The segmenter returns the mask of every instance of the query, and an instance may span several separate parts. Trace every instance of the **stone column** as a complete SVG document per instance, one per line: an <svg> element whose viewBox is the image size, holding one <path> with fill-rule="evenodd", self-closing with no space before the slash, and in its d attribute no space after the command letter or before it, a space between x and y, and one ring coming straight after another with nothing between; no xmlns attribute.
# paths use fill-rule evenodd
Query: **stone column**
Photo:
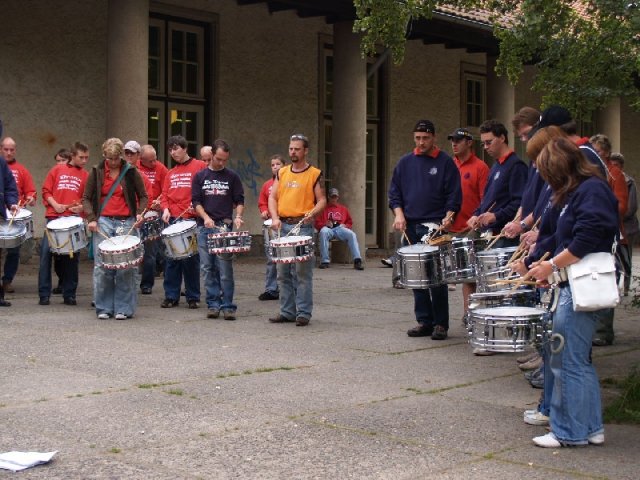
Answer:
<svg viewBox="0 0 640 480"><path fill-rule="evenodd" d="M357 235L362 257L365 258L365 213L366 157L366 61L360 55L360 37L352 32L353 22L339 22L334 25L334 85L333 108L333 162L337 173L333 183L340 191L340 202L345 204L349 209L353 218L353 230Z"/></svg>
<svg viewBox="0 0 640 480"><path fill-rule="evenodd" d="M506 77L498 77L495 72L495 69L497 57L487 56L487 119L496 119L505 125L509 133L509 144L513 149L515 139L511 121L514 114L521 106L515 107L515 90Z"/></svg>
<svg viewBox="0 0 640 480"><path fill-rule="evenodd" d="M116 136L125 141L134 139L141 143L146 143L148 136L148 38L149 0L108 0L108 37L107 41L108 77L106 137Z"/></svg>

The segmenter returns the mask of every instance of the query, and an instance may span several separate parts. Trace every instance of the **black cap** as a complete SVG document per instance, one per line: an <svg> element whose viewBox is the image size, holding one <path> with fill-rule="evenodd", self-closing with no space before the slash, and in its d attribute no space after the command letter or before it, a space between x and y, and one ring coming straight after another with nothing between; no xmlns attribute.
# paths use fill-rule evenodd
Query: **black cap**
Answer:
<svg viewBox="0 0 640 480"><path fill-rule="evenodd" d="M435 134L435 127L433 123L429 120L419 120L416 124L413 130L413 132L421 132Z"/></svg>
<svg viewBox="0 0 640 480"><path fill-rule="evenodd" d="M465 138L473 141L473 137L471 133L466 129L462 128L458 128L448 136L448 140L460 140Z"/></svg>
<svg viewBox="0 0 640 480"><path fill-rule="evenodd" d="M572 117L569 111L564 107L557 105L552 105L543 111L537 124L531 130L528 135L530 140L538 130L550 126L561 126L572 121Z"/></svg>

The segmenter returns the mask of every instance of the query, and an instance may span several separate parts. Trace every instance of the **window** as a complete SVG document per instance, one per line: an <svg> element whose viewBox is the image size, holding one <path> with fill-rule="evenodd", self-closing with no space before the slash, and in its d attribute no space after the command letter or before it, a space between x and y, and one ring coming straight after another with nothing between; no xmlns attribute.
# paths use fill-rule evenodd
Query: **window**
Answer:
<svg viewBox="0 0 640 480"><path fill-rule="evenodd" d="M463 89L464 87L463 106L463 120L462 125L469 127L479 127L481 123L485 120L485 102L486 81L485 76L467 73L464 76Z"/></svg>
<svg viewBox="0 0 640 480"><path fill-rule="evenodd" d="M148 142L156 148L159 158L167 164L170 158L164 147L169 136L182 135L187 139L189 156L197 157L206 140L205 132L210 131L208 119L210 118L210 92L204 78L209 78L212 62L204 60L210 58L211 24L154 13L149 22L149 46L148 59L149 81L149 104L148 115L149 135Z"/></svg>

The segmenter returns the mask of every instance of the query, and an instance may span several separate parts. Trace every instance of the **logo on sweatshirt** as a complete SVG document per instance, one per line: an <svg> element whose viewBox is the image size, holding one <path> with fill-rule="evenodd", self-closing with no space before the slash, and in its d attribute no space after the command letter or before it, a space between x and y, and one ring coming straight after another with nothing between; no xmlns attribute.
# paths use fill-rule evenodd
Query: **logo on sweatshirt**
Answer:
<svg viewBox="0 0 640 480"><path fill-rule="evenodd" d="M565 204L560 213L559 216L562 217L566 211L566 210L568 206L568 204Z"/></svg>
<svg viewBox="0 0 640 480"><path fill-rule="evenodd" d="M437 167L433 167L429 170L429 174L432 175L437 175L438 171Z"/></svg>
<svg viewBox="0 0 640 480"><path fill-rule="evenodd" d="M497 181L500 176L500 173L502 172L498 171L494 176L494 181Z"/></svg>

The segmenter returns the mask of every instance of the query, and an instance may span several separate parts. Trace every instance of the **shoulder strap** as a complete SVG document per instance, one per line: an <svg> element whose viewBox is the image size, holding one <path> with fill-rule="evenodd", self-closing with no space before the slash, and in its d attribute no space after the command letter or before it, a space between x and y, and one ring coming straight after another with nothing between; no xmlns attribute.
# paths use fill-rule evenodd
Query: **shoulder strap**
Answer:
<svg viewBox="0 0 640 480"><path fill-rule="evenodd" d="M125 162L125 166L122 170L118 178L112 185L107 195L102 203L99 208L97 215L99 217L104 207L109 200L113 194L115 190L120 183L124 176L131 166L129 162ZM97 170L96 173L97 175Z"/></svg>

